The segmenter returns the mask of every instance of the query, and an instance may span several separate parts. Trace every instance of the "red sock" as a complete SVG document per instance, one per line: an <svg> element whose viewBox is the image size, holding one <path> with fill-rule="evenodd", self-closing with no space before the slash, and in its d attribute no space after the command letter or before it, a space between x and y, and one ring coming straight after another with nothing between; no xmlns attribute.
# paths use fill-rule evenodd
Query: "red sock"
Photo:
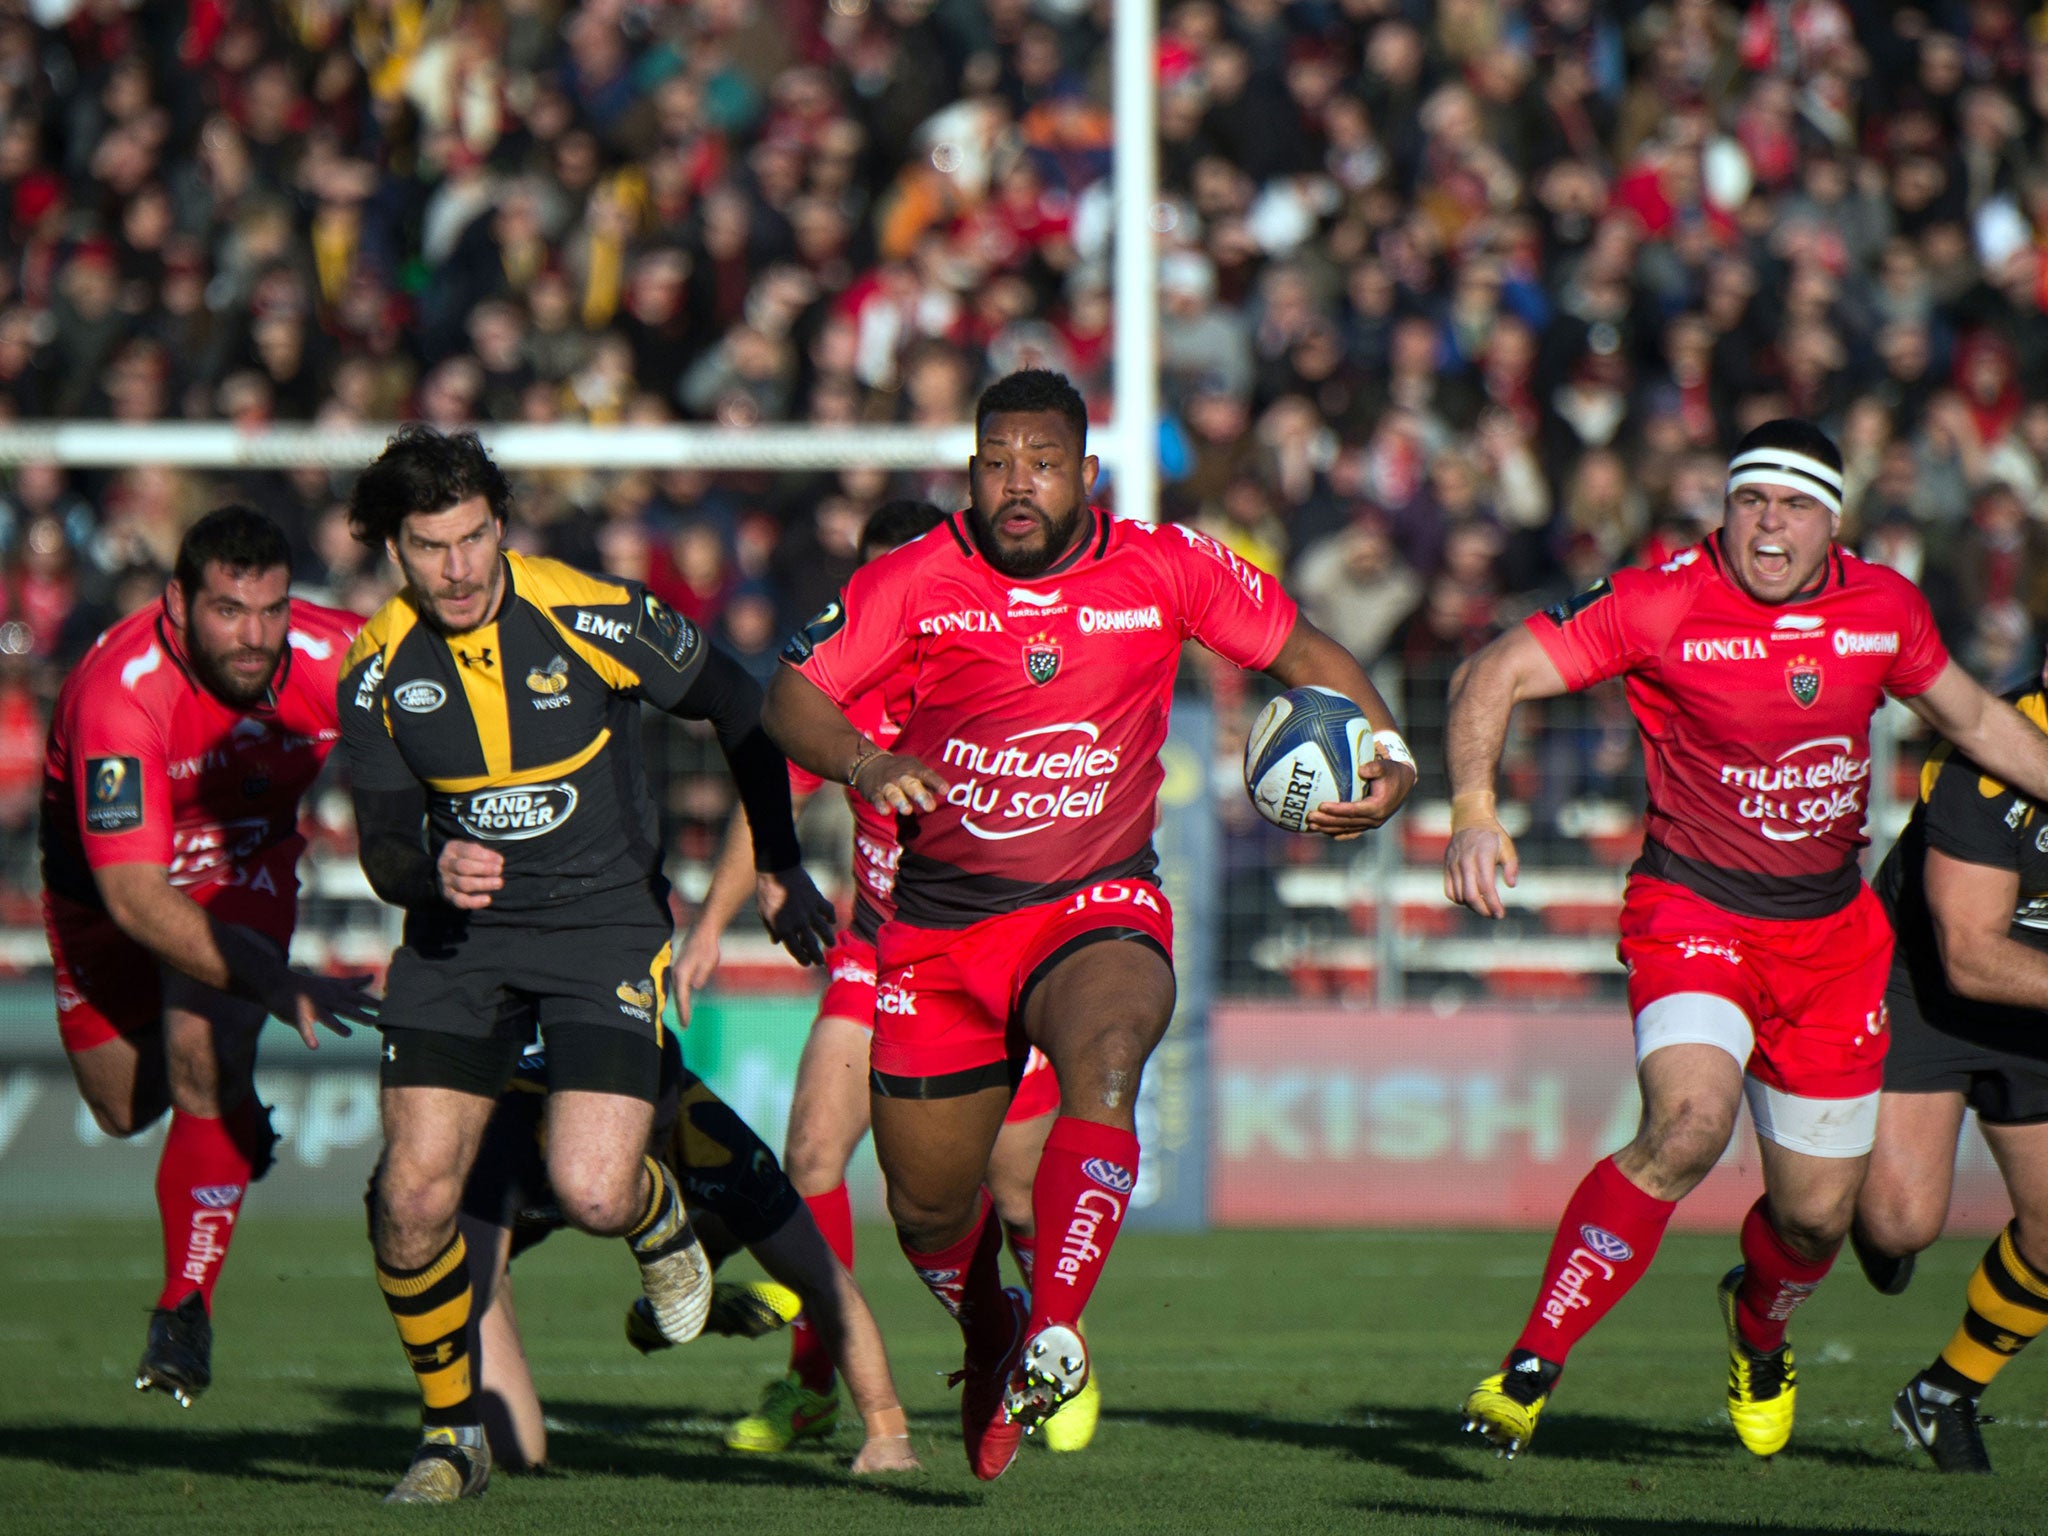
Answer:
<svg viewBox="0 0 2048 1536"><path fill-rule="evenodd" d="M1609 1158L1597 1162L1570 1197L1548 1256L1536 1302L1515 1347L1555 1364L1563 1364L1571 1350L1647 1270L1677 1203L1655 1199L1632 1183Z"/></svg>
<svg viewBox="0 0 2048 1536"><path fill-rule="evenodd" d="M1033 1186L1034 1232L1046 1234L1052 1248L1046 1285L1032 1287L1031 1334L1052 1323L1071 1324L1078 1320L1092 1294L1121 1225L1138 1172L1139 1142L1131 1132L1063 1114L1056 1120L1046 1140Z"/></svg>
<svg viewBox="0 0 2048 1536"><path fill-rule="evenodd" d="M1011 1254L1020 1272L1027 1292L1034 1288L1034 1275L1036 1240L1034 1231L1006 1223L1005 1230Z"/></svg>
<svg viewBox="0 0 2048 1536"><path fill-rule="evenodd" d="M971 1354L982 1359L1003 1354L1012 1342L1013 1318L1001 1281L999 1262L1001 1242L1000 1224L992 1218L992 1201L983 1190L976 1222L967 1234L940 1252L920 1253L898 1238L904 1253L929 1289L959 1324Z"/></svg>
<svg viewBox="0 0 2048 1536"><path fill-rule="evenodd" d="M174 1307L194 1290L201 1292L210 1315L214 1286L233 1233L252 1169L248 1153L239 1143L228 1118L204 1118L174 1110L160 1159L155 1186L164 1239L165 1281L157 1306Z"/></svg>
<svg viewBox="0 0 2048 1536"><path fill-rule="evenodd" d="M1833 1265L1835 1254L1817 1262L1790 1250L1769 1220L1766 1196L1758 1199L1744 1219L1740 1240L1745 1270L1737 1292L1736 1318L1738 1333L1755 1351L1771 1352L1783 1345L1788 1317L1812 1294Z"/></svg>
<svg viewBox="0 0 2048 1536"><path fill-rule="evenodd" d="M850 1201L844 1182L823 1193L803 1198L822 1236L841 1264L850 1268L854 1258L854 1238ZM834 1363L807 1315L800 1313L791 1325L790 1367L807 1390L821 1393L830 1389L834 1378Z"/></svg>

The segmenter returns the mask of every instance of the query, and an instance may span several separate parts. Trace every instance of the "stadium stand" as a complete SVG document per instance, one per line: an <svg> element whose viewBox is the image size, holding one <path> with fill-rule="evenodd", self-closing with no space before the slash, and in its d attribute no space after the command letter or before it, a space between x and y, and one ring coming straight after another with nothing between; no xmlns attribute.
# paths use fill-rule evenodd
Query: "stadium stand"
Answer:
<svg viewBox="0 0 2048 1536"><path fill-rule="evenodd" d="M1509 761L1530 860L1513 943L1481 954L1437 906L1424 872L1445 831L1438 745L1447 672L1500 627L1629 561L1661 558L1716 523L1725 447L1758 419L1798 412L1838 436L1850 469L1845 539L1923 584L1959 657L1994 684L2032 663L2048 600L2048 13L1948 0L1910 9L1822 0L1181 1L1159 35L1164 516L1192 520L1296 586L1312 616L1388 677L1427 775L1402 829L1401 952L1361 947L1388 904L1349 851L1282 846L1240 806L1226 823L1231 888L1227 989L1360 987L1389 952L1421 979L1543 997L1608 986L1602 936L1635 836L1635 747L1619 700L1596 691L1530 719ZM1066 370L1105 414L1115 350L1108 305L1108 0L509 0L47 1L0 17L0 415L351 424L359 422L957 422L987 377L1035 361ZM202 477L153 466L82 474L31 463L6 473L0 518L0 968L32 953L32 808L41 716L64 669L108 620L148 599L185 523L229 494L265 508L291 531L304 590L369 612L389 580L342 526L343 480L322 470ZM956 496L955 476L647 474L588 470L521 477L520 544L644 580L757 669L849 572L864 512L893 494ZM701 738L654 721L667 838L692 891L727 807ZM377 948L332 796L315 839L337 961ZM1256 700L1196 662L1187 685L1217 694L1225 760Z"/></svg>

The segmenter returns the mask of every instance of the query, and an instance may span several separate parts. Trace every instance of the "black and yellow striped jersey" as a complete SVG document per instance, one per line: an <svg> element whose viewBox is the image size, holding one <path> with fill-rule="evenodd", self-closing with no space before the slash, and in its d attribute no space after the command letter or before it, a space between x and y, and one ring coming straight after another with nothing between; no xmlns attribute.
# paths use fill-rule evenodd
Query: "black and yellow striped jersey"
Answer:
<svg viewBox="0 0 2048 1536"><path fill-rule="evenodd" d="M1931 848L1959 861L2014 872L2018 885L2007 937L2037 950L2048 950L2048 818L2033 798L1995 778L1945 741L1935 745L1921 771L1918 801L1907 825L1871 883L1892 917L1897 937L1894 972L1910 975L1924 1012L1932 1019L2012 1012L1959 997L1949 987L1927 898L1924 871L1926 851ZM2004 695L2034 726L2048 732L2048 694L2038 683ZM2026 1018L2028 1032L2039 1034L2039 1014Z"/></svg>
<svg viewBox="0 0 2048 1536"><path fill-rule="evenodd" d="M636 584L590 576L558 562L507 553L505 592L494 621L468 632L446 634L425 621L404 592L373 615L346 657L338 698L346 759L357 801L425 790L426 852L434 857L448 840L470 840L496 849L505 858L505 886L475 919L485 921L561 906L598 893L649 885L665 894L654 808L642 766L637 714L639 700L679 713L711 650L693 624Z"/></svg>

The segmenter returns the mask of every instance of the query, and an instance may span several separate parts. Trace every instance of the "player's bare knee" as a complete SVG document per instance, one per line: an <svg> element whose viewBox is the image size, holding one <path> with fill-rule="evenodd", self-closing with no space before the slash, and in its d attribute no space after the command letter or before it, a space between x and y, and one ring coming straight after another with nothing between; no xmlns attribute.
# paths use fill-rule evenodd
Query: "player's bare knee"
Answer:
<svg viewBox="0 0 2048 1536"><path fill-rule="evenodd" d="M950 1245L964 1235L974 1222L975 1202L971 1197L965 1200L932 1194L922 1196L900 1184L891 1184L888 1189L887 1204L892 1221L905 1241L918 1252L931 1252Z"/></svg>
<svg viewBox="0 0 2048 1536"><path fill-rule="evenodd" d="M84 1101L95 1123L103 1134L116 1139L130 1139L152 1123L161 1111L160 1107L144 1117L132 1102L111 1101L89 1097Z"/></svg>
<svg viewBox="0 0 2048 1536"><path fill-rule="evenodd" d="M633 1228L647 1206L644 1185L638 1177L622 1179L579 1170L577 1174L558 1182L551 1179L562 1214L571 1225L598 1236L622 1236ZM633 1174L639 1174L639 1165L634 1165Z"/></svg>
<svg viewBox="0 0 2048 1536"><path fill-rule="evenodd" d="M1946 1199L1934 1201L1913 1190L1866 1185L1857 1203L1854 1219L1866 1246L1893 1258L1925 1251L1939 1237L1946 1218Z"/></svg>
<svg viewBox="0 0 2048 1536"><path fill-rule="evenodd" d="M1645 1118L1634 1147L1645 1167L1663 1184L1691 1188L1711 1170L1724 1152L1733 1129L1733 1116L1721 1106L1687 1097Z"/></svg>
<svg viewBox="0 0 2048 1536"><path fill-rule="evenodd" d="M375 1245L380 1259L399 1268L413 1268L430 1261L454 1234L460 1201L461 1183L447 1172L414 1167L388 1158L377 1175L373 1208Z"/></svg>

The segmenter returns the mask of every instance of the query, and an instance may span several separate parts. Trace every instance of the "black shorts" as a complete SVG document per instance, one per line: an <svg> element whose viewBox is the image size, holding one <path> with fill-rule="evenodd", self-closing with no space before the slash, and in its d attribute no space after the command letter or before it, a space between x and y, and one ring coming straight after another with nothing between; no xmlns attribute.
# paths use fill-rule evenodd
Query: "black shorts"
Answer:
<svg viewBox="0 0 2048 1536"><path fill-rule="evenodd" d="M673 930L666 908L648 892L610 893L545 924L477 924L460 914L420 914L408 920L406 942L393 954L379 1020L385 1035L382 1086L436 1086L493 1098L503 1088L522 1048L540 1038L546 1039L557 1088L627 1094L653 1103L657 1096L660 1045Z"/></svg>
<svg viewBox="0 0 2048 1536"><path fill-rule="evenodd" d="M678 1178L688 1210L716 1216L737 1243L745 1247L775 1234L791 1217L802 1202L768 1146L702 1080L686 1070L671 1037L660 1055L661 1092L657 1109L661 1156ZM536 1244L564 1224L547 1182L542 1132L545 1101L555 1076L551 1055L543 1078L523 1067L493 1111L463 1193L462 1212L487 1224L512 1228L514 1255Z"/></svg>
<svg viewBox="0 0 2048 1536"><path fill-rule="evenodd" d="M1959 1006L1944 998L1939 1021L1928 1020L1909 978L1896 969L1885 997L1892 1035L1885 1062L1884 1090L1901 1093L1959 1092L1984 1124L2019 1125L2048 1121L2048 1014L2024 1014L2017 1010L1990 1012ZM2028 1018L2041 1020L2037 1027L2029 1027Z"/></svg>

